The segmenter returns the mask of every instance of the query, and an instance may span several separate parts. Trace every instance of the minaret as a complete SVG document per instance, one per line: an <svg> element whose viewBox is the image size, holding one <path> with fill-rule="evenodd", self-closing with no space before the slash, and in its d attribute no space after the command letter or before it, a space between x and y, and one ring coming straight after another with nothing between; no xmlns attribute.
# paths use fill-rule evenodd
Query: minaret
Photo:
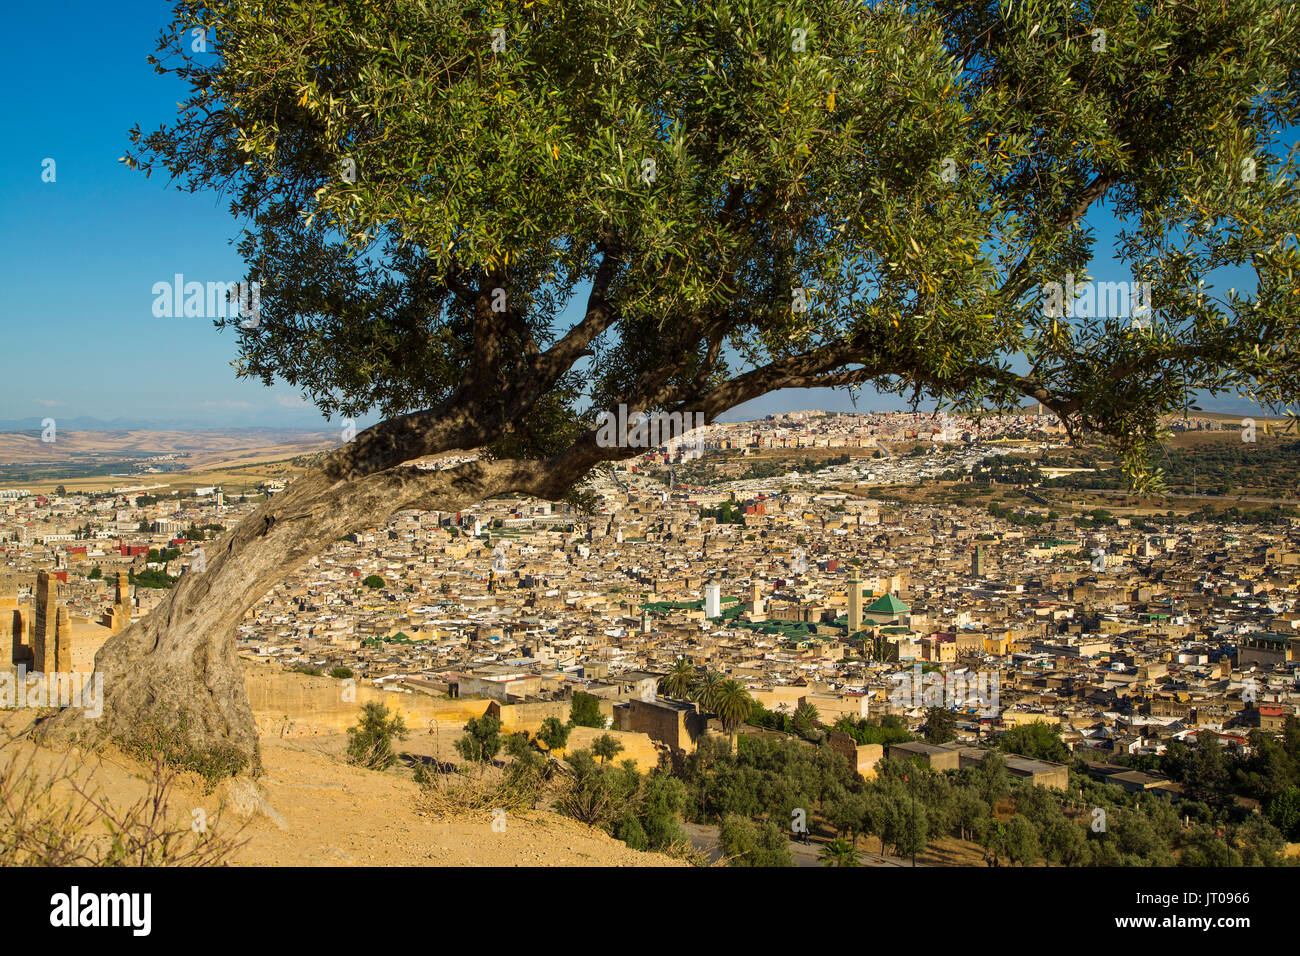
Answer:
<svg viewBox="0 0 1300 956"><path fill-rule="evenodd" d="M850 635L862 629L863 623L863 594L862 582L856 570L851 576L848 583L848 631Z"/></svg>
<svg viewBox="0 0 1300 956"><path fill-rule="evenodd" d="M705 589L705 607L704 607L706 619L713 619L720 616L720 584L715 580L708 583Z"/></svg>

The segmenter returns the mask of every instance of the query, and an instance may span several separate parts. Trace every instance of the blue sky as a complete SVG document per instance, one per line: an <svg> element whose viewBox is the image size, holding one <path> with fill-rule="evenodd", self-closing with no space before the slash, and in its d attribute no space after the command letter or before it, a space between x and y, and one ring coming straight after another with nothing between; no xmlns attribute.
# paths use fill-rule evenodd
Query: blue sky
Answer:
<svg viewBox="0 0 1300 956"><path fill-rule="evenodd" d="M0 276L5 292L0 328L8 359L0 386L0 422L43 418L166 423L204 427L316 427L325 419L289 387L237 380L230 365L236 354L233 334L214 330L209 319L154 317L152 286L181 272L188 279L233 281L243 277L242 263L229 243L236 225L214 194L188 194L166 186L164 174L147 178L117 162L127 148L127 132L137 121L146 132L169 120L185 90L170 78L157 76L146 62L160 28L170 20L170 5L159 3L100 4L55 1L12 6L0 38L0 85L5 105L5 149L0 152ZM776 393L729 414L732 419L800 408L853 409L845 393L817 390ZM866 393L857 402L860 410L899 407L899 398ZM54 160L55 182L42 181L46 159ZM1128 279L1098 265L1095 279Z"/></svg>

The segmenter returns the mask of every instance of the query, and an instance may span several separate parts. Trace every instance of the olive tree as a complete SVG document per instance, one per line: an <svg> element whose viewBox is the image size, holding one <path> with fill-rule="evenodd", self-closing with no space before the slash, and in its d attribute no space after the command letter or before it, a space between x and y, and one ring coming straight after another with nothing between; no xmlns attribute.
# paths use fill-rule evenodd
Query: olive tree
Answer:
<svg viewBox="0 0 1300 956"><path fill-rule="evenodd" d="M864 4L833 0L542 0L531 4L453 0L185 0L162 33L155 68L189 87L172 123L132 134L126 164L229 201L249 282L261 284L256 311L217 322L236 340L239 376L291 385L329 416L380 418L207 548L205 570L185 575L154 612L105 644L95 662L105 681L104 717L92 724L65 710L52 728L83 737L127 736L144 723L180 727L191 748L233 747L257 765L256 733L231 635L244 612L290 572L348 533L412 508L450 511L505 492L577 501L592 471L641 449L599 438L601 411L680 413L708 422L744 401L787 387L876 388L963 411L1041 402L1075 434L1107 437L1139 486L1160 481L1147 457L1167 418L1201 390L1239 392L1284 408L1300 374L1290 343L1297 325L1296 164L1280 143L1297 115L1300 10L1271 0L1100 2L943 0ZM1153 293L1144 320L1071 313L1049 290L1084 277L1095 254L1111 254ZM1088 214L1104 205L1122 228L1104 251ZM1248 272L1254 289L1217 290L1213 279L1226 267ZM472 459L440 470L415 467L415 460L450 451Z"/></svg>

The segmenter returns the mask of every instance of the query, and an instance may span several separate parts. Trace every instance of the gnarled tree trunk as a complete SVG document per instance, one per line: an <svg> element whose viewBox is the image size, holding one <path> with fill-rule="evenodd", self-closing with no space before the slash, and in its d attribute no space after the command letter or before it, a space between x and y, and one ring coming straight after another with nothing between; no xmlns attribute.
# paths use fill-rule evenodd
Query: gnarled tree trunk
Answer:
<svg viewBox="0 0 1300 956"><path fill-rule="evenodd" d="M103 712L99 718L86 717L84 708L68 707L41 726L41 736L48 741L94 746L109 739L127 743L165 739L173 746L161 748L173 758L219 758L232 770L260 770L258 735L244 684L243 670L233 635L246 612L287 575L346 534L379 525L398 510L455 510L513 487L537 482L536 462L476 461L439 471L398 465L356 477L366 461L365 448L344 450L269 501L216 542L204 545L203 570L187 571L157 609L105 643L96 656L96 673L103 678ZM380 460L370 455L370 468Z"/></svg>

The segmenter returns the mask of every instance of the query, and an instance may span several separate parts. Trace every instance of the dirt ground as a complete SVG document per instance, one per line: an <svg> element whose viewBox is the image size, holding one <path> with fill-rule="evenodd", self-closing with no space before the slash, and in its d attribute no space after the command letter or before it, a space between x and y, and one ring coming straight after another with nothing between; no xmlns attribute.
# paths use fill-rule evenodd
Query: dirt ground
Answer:
<svg viewBox="0 0 1300 956"><path fill-rule="evenodd" d="M188 824L197 809L202 809L213 832L244 841L229 862L246 866L682 866L681 862L659 854L637 852L597 830L546 810L509 815L500 831L493 829L491 815L440 823L417 814L415 800L418 788L405 768L383 773L359 769L342 762L343 738L280 739L264 736L262 744L265 775L259 778L269 810L242 820L234 810L232 796L225 787L204 795L199 778L187 774L178 779L168 805L173 818ZM149 768L119 753L85 757L76 751L61 754L22 743L0 751L0 760L33 760L28 773L47 773L65 759L81 785L116 807L125 807L147 796ZM30 723L33 712L7 711L0 725L16 732Z"/></svg>

